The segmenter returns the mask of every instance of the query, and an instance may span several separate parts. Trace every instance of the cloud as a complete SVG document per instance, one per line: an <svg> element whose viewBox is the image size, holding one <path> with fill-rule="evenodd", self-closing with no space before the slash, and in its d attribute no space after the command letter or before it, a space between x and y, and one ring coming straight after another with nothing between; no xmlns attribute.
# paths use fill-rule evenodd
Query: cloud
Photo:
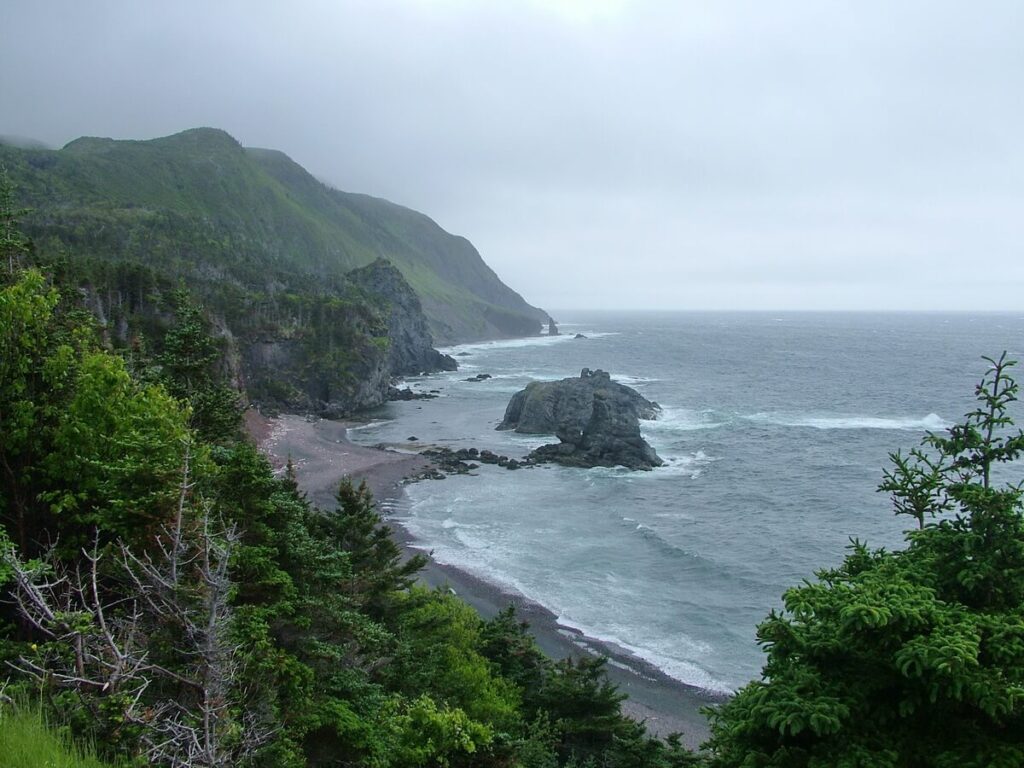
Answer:
<svg viewBox="0 0 1024 768"><path fill-rule="evenodd" d="M203 124L223 127L246 144L279 148L337 187L381 195L423 211L474 242L498 273L533 301L549 306L972 308L1020 306L1024 112L1024 5L1016 2L807 1L633 2L398 0L302 3L243 2L154 4L106 1L93 4L9 2L0 7L0 133L27 135L58 145L81 134L144 138Z"/></svg>

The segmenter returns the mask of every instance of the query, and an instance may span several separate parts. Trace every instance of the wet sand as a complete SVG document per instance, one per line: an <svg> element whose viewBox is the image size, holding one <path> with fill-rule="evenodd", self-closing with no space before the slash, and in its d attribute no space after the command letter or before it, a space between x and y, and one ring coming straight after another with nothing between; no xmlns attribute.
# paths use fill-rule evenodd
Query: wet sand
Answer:
<svg viewBox="0 0 1024 768"><path fill-rule="evenodd" d="M560 626L555 615L541 606L450 566L430 560L420 575L420 582L429 586L449 588L486 618L512 604L529 626L540 648L552 658L578 657L582 655L607 655L609 676L628 697L622 709L636 719L644 721L650 731L662 736L679 732L688 746L696 747L708 737L708 724L700 708L722 702L723 697L677 681L623 649L588 638L576 631ZM291 458L299 485L313 503L323 508L333 508L335 487L343 475L366 482L379 503L401 499L405 479L421 472L430 462L416 454L358 446L347 440L347 429L356 423L313 419L289 414L267 420L250 411L245 419L250 433L280 471ZM395 537L407 553L423 552L405 529L391 521Z"/></svg>

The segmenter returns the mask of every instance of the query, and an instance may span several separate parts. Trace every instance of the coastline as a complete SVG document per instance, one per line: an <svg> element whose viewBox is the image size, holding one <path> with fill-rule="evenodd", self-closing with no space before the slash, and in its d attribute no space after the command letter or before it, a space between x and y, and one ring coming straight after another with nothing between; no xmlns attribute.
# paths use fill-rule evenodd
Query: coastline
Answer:
<svg viewBox="0 0 1024 768"><path fill-rule="evenodd" d="M450 589L487 619L512 603L543 651L552 658L604 655L608 657L607 675L629 698L623 702L623 712L645 723L650 732L660 736L681 732L684 744L695 749L709 736L708 723L700 708L725 701L723 696L677 681L625 649L587 637L580 632L560 625L555 615L542 606L459 569L430 559L418 577L421 584ZM431 465L423 456L355 445L347 437L347 430L358 422L311 419L296 415L282 415L269 420L249 410L246 415L247 429L278 470L292 460L299 486L314 505L330 509L334 504L334 488L343 475L367 482L397 542L409 556L414 553L431 554L397 521L386 518L386 507L403 498L405 480Z"/></svg>

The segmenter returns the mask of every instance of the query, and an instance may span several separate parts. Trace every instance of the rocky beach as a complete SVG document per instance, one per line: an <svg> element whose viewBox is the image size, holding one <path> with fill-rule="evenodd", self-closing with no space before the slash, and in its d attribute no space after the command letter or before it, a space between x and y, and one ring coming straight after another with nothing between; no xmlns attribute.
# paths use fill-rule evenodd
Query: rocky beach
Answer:
<svg viewBox="0 0 1024 768"><path fill-rule="evenodd" d="M578 631L560 625L551 611L510 591L505 590L464 571L431 559L420 574L419 581L427 586L448 588L486 617L490 617L512 603L522 619L528 621L532 632L542 650L554 659L587 654L608 656L608 675L629 698L623 705L625 711L657 734L682 733L684 743L696 747L708 736L707 721L700 708L722 701L724 697L675 680L627 650L589 638ZM247 415L247 429L278 470L283 471L290 459L300 487L319 508L330 509L334 504L334 488L343 476L367 483L383 511L401 498L408 478L418 477L431 465L429 460L413 452L356 445L348 439L347 431L358 422L325 420L289 414L266 419L250 409ZM396 539L410 555L421 552L416 540L402 527L389 520Z"/></svg>

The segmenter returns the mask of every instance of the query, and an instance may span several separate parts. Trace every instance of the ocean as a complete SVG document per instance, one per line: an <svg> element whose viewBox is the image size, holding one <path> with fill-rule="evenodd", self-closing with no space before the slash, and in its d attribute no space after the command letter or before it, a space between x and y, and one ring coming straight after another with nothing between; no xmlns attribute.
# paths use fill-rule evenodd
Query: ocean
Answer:
<svg viewBox="0 0 1024 768"><path fill-rule="evenodd" d="M973 388L987 367L980 356L1024 356L1024 314L850 313L623 313L566 311L558 314L562 335L463 345L443 350L457 357L460 371L407 379L419 391L437 390L437 399L390 403L348 434L354 442L413 450L425 444L486 449L517 458L550 439L495 431L510 397L531 381L578 376L583 367L603 369L663 407L659 420L641 423L643 433L667 464L651 472L547 466L515 471L484 465L472 475L415 483L387 513L437 559L548 607L564 625L634 653L678 680L713 692L728 693L760 674L762 655L755 638L756 625L780 604L783 591L840 562L852 536L874 547L900 548L909 520L894 517L888 497L876 491L891 451L915 447L927 430L942 430L974 407ZM1024 467L1014 466L1001 473L1014 481L1024 477ZM463 381L482 372L493 377L480 383Z"/></svg>

